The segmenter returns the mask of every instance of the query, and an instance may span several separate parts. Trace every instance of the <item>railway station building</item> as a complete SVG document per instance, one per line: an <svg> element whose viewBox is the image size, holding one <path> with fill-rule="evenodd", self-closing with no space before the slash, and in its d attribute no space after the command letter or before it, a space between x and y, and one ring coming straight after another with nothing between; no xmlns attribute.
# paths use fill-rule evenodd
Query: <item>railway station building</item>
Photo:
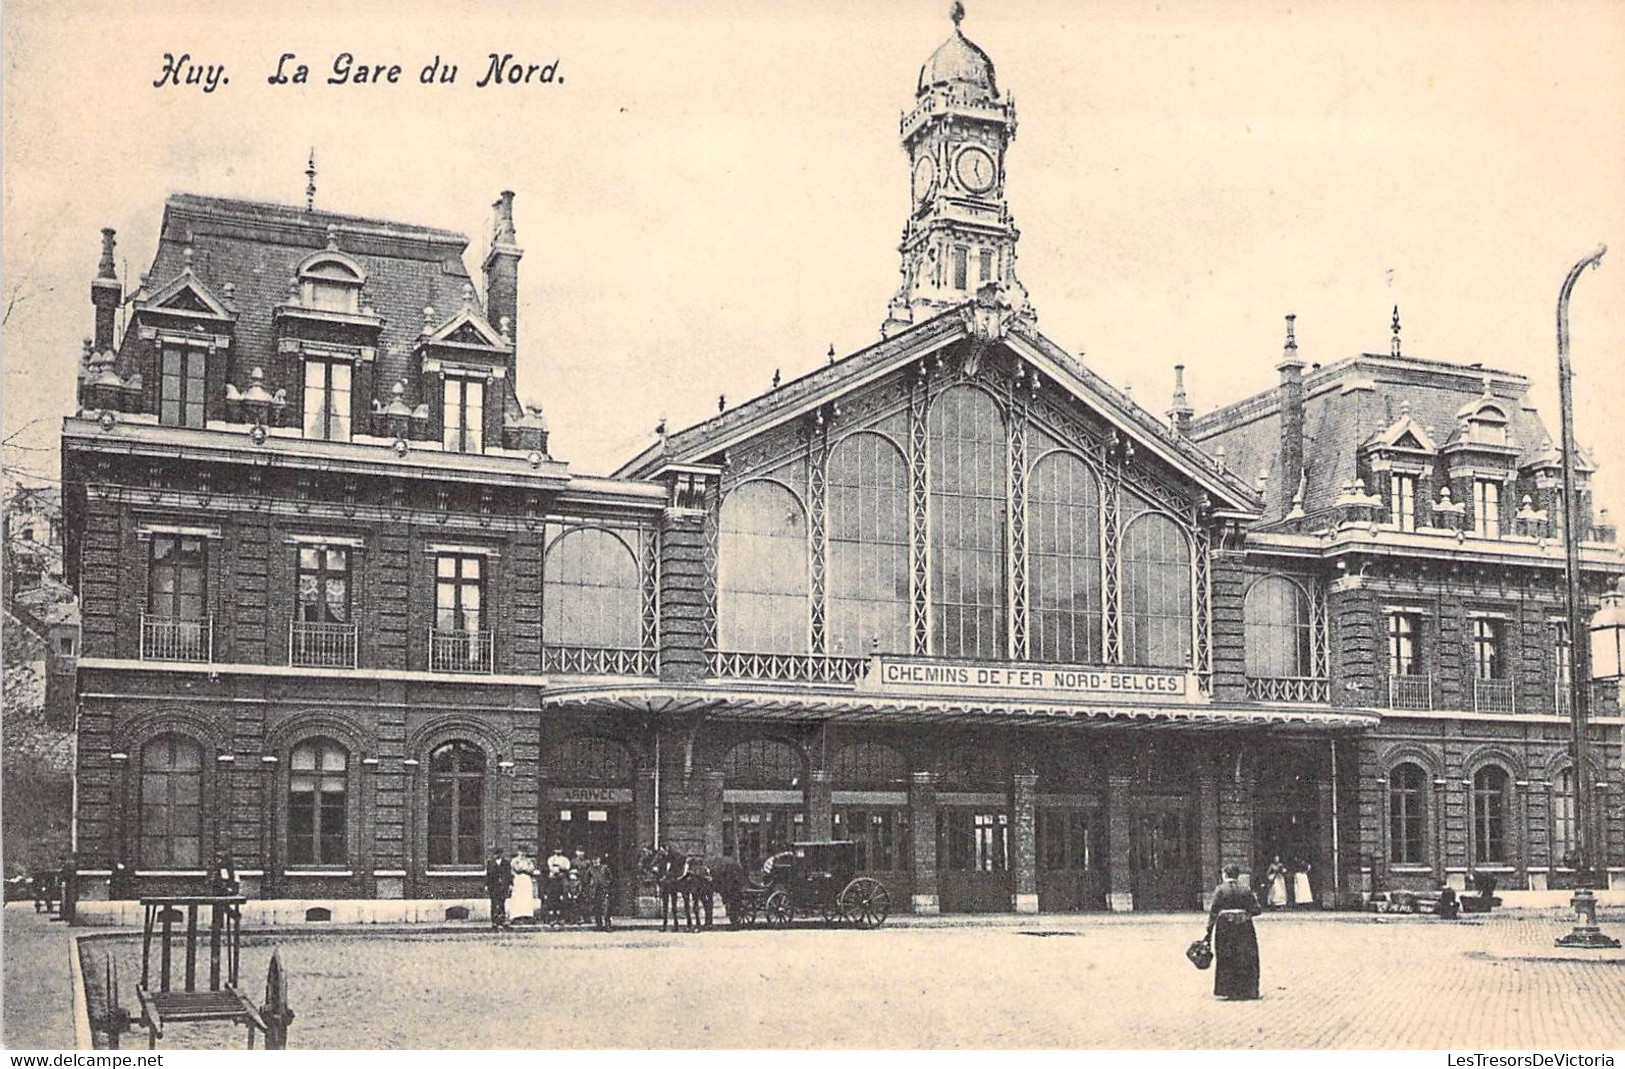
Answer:
<svg viewBox="0 0 1625 1069"><path fill-rule="evenodd" d="M1563 887L1577 841L1566 713L1559 458L1521 375L1404 353L1396 311L1385 352L1306 361L1287 317L1275 389L1199 416L1179 387L1165 416L1151 413L1047 338L1017 271L1018 233L1004 190L1016 114L988 56L957 27L923 66L899 133L912 201L899 250L901 279L875 343L684 430L667 430L608 477L575 473L518 384L520 240L513 193L501 194L478 282L461 233L318 210L182 194L168 199L150 269L128 294L116 277L111 230L91 289L96 323L80 364L80 410L62 428L68 577L81 599L75 828L82 900L103 896L117 864L144 894L189 890L222 850L255 898L476 899L492 851L577 846L613 859L624 910L636 907L638 846L660 841L754 865L781 842L854 839L860 866L916 912L1199 909L1226 862L1260 875L1277 857L1308 874L1314 905L1355 906L1374 892L1494 872L1506 893ZM1599 692L1593 736L1605 870L1625 885L1625 793L1617 696ZM1625 559L1583 487L1584 584L1593 599L1625 571Z"/></svg>

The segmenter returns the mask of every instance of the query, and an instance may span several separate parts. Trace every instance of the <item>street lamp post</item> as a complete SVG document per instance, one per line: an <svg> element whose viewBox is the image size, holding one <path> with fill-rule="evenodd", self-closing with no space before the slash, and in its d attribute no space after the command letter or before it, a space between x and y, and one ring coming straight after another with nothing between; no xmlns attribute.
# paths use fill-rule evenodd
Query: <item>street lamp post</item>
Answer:
<svg viewBox="0 0 1625 1069"><path fill-rule="evenodd" d="M1580 528L1575 481L1576 449L1573 423L1572 370L1569 354L1568 307L1572 289L1585 268L1599 266L1607 246L1600 246L1595 252L1576 263L1567 275L1560 292L1556 314L1561 421L1563 486L1562 522L1565 542L1568 634L1571 654L1569 678L1575 798L1573 810L1580 844L1575 889L1571 902L1577 916L1572 932L1555 940L1558 946L1586 948L1619 948L1620 942L1602 933L1596 923L1596 903L1591 886L1595 879L1591 866L1596 856L1594 834L1590 817L1591 783L1587 738L1591 689L1590 642L1581 638L1591 633L1583 617L1580 564Z"/></svg>

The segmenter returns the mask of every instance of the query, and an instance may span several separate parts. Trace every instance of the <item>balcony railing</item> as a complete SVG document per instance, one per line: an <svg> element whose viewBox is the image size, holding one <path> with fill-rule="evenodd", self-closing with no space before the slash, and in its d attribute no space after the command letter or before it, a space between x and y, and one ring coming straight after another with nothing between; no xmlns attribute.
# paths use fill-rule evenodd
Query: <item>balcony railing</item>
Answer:
<svg viewBox="0 0 1625 1069"><path fill-rule="evenodd" d="M212 662L212 618L208 616L195 619L186 619L151 615L143 612L141 616L141 659L155 661Z"/></svg>
<svg viewBox="0 0 1625 1069"><path fill-rule="evenodd" d="M429 632L429 666L431 671L465 673L491 673L493 669L493 636L490 630L441 630L431 628Z"/></svg>
<svg viewBox="0 0 1625 1069"><path fill-rule="evenodd" d="M1516 694L1515 681L1511 679L1485 679L1474 677L1473 685L1474 711L1492 713L1512 713L1516 711Z"/></svg>
<svg viewBox="0 0 1625 1069"><path fill-rule="evenodd" d="M658 654L652 650L608 647L544 646L542 652L542 668L544 672L562 674L652 676L658 674Z"/></svg>
<svg viewBox="0 0 1625 1069"><path fill-rule="evenodd" d="M1330 680L1323 678L1299 677L1248 677L1247 682L1247 699L1257 701L1296 703L1329 703L1331 696Z"/></svg>
<svg viewBox="0 0 1625 1069"><path fill-rule="evenodd" d="M711 676L718 678L755 679L800 682L853 683L866 674L869 658L827 655L713 652L709 658Z"/></svg>
<svg viewBox="0 0 1625 1069"><path fill-rule="evenodd" d="M289 649L289 665L300 667L357 668L358 635L357 624L350 623L314 622L295 619L290 622Z"/></svg>
<svg viewBox="0 0 1625 1069"><path fill-rule="evenodd" d="M1433 706L1433 691L1431 674L1419 674L1415 675L1389 675L1389 708L1404 710L1431 710Z"/></svg>
<svg viewBox="0 0 1625 1069"><path fill-rule="evenodd" d="M1592 682L1590 689L1590 715L1618 715L1618 684L1611 682ZM1554 685L1554 708L1557 715L1570 716L1571 704L1569 684L1557 681Z"/></svg>

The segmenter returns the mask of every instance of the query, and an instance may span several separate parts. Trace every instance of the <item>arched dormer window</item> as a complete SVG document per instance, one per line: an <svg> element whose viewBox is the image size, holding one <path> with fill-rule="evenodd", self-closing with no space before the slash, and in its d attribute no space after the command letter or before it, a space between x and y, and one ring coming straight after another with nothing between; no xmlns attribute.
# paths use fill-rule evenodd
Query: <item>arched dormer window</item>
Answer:
<svg viewBox="0 0 1625 1069"><path fill-rule="evenodd" d="M1496 404L1488 403L1481 405L1467 420L1467 438L1471 443L1499 446L1510 445L1509 427L1507 413Z"/></svg>
<svg viewBox="0 0 1625 1069"><path fill-rule="evenodd" d="M359 312L360 292L364 277L359 265L349 258L328 253L307 261L299 270L300 302L303 307L316 310L354 314Z"/></svg>

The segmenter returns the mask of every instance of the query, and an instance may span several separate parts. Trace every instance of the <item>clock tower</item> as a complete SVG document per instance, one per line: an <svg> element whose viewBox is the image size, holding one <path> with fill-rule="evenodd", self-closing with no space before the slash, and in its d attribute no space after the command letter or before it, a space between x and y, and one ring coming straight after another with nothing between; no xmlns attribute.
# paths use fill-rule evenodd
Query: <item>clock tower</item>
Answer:
<svg viewBox="0 0 1625 1069"><path fill-rule="evenodd" d="M950 11L955 31L920 68L915 105L900 121L901 142L910 166L910 209L900 245L902 284L889 305L881 335L889 336L976 296L988 284L996 285L1000 302L1031 323L1036 318L1015 272L1018 232L1005 199L1005 159L1017 125L1013 100L1000 95L992 59L961 32L964 6L956 0Z"/></svg>

